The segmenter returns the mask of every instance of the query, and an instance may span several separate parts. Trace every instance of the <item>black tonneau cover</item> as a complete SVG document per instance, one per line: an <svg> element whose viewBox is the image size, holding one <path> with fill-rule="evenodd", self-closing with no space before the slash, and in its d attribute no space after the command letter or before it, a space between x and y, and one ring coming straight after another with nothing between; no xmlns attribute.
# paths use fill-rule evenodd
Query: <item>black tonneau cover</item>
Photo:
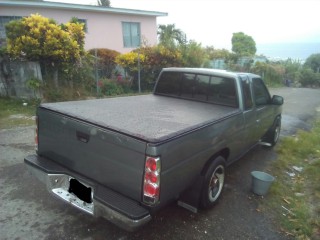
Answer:
<svg viewBox="0 0 320 240"><path fill-rule="evenodd" d="M199 102L155 95L142 95L135 96L101 99L42 104L40 108L45 108L65 115L125 134L148 142L155 143L167 140L178 135L218 120L222 119L231 115L239 113L239 109L225 106L216 105L208 103Z"/></svg>

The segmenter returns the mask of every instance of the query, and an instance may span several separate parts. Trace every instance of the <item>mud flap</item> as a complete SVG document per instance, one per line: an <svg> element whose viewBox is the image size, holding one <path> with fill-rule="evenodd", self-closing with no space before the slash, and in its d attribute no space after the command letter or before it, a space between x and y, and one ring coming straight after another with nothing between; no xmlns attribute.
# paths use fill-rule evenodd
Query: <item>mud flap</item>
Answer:
<svg viewBox="0 0 320 240"><path fill-rule="evenodd" d="M202 188L204 180L204 176L199 176L195 182L192 187L189 188L181 194L178 201L178 205L194 213L197 213L198 211L200 198L202 190Z"/></svg>

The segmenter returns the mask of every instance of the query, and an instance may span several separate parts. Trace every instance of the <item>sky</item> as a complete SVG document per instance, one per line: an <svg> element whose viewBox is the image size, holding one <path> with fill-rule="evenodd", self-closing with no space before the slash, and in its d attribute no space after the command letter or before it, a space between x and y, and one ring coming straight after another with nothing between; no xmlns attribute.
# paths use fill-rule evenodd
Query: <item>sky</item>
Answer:
<svg viewBox="0 0 320 240"><path fill-rule="evenodd" d="M257 45L300 43L319 43L319 53L320 51L320 25L317 19L319 14L320 4L320 0L111 0L111 7L156 11L169 13L167 17L157 17L157 24L175 24L176 28L182 30L186 35L188 40L194 40L200 43L204 46L213 46L216 48L222 48L231 49L231 42L232 34L236 32L242 32L253 37ZM96 5L97 0L49 0L51 1Z"/></svg>

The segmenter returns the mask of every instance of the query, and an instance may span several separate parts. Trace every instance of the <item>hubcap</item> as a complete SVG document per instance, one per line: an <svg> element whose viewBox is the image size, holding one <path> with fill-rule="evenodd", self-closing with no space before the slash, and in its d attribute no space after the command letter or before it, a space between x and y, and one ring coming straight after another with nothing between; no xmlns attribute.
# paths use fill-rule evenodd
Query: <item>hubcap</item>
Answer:
<svg viewBox="0 0 320 240"><path fill-rule="evenodd" d="M209 185L208 194L210 202L213 202L217 200L222 190L224 183L224 177L225 179L224 172L224 166L220 165L215 169L215 170L212 175L210 181Z"/></svg>
<svg viewBox="0 0 320 240"><path fill-rule="evenodd" d="M277 126L274 133L274 143L276 143L278 141L280 133L280 126Z"/></svg>

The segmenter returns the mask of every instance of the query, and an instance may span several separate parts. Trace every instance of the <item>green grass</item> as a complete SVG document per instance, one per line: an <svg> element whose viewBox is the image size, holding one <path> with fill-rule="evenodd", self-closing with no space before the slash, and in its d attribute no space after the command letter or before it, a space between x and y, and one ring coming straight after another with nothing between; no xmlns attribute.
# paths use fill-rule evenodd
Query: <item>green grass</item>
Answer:
<svg viewBox="0 0 320 240"><path fill-rule="evenodd" d="M266 211L274 213L281 225L282 231L289 235L293 236L297 239L320 239L320 121L316 121L312 132L299 131L295 137L288 137L282 140L277 149L278 159L272 163L270 167L273 175L276 176L276 180L273 184L269 192L268 201L263 201L261 207ZM294 166L303 168L301 172L293 169ZM289 176L289 173L294 173L296 176Z"/></svg>
<svg viewBox="0 0 320 240"><path fill-rule="evenodd" d="M31 118L35 116L36 110L36 106L38 105L38 101L32 100L23 100L19 99L3 98L1 96L0 101L0 129L9 128L11 128L17 126L26 126L34 124L35 120ZM27 106L22 105L27 102Z"/></svg>

